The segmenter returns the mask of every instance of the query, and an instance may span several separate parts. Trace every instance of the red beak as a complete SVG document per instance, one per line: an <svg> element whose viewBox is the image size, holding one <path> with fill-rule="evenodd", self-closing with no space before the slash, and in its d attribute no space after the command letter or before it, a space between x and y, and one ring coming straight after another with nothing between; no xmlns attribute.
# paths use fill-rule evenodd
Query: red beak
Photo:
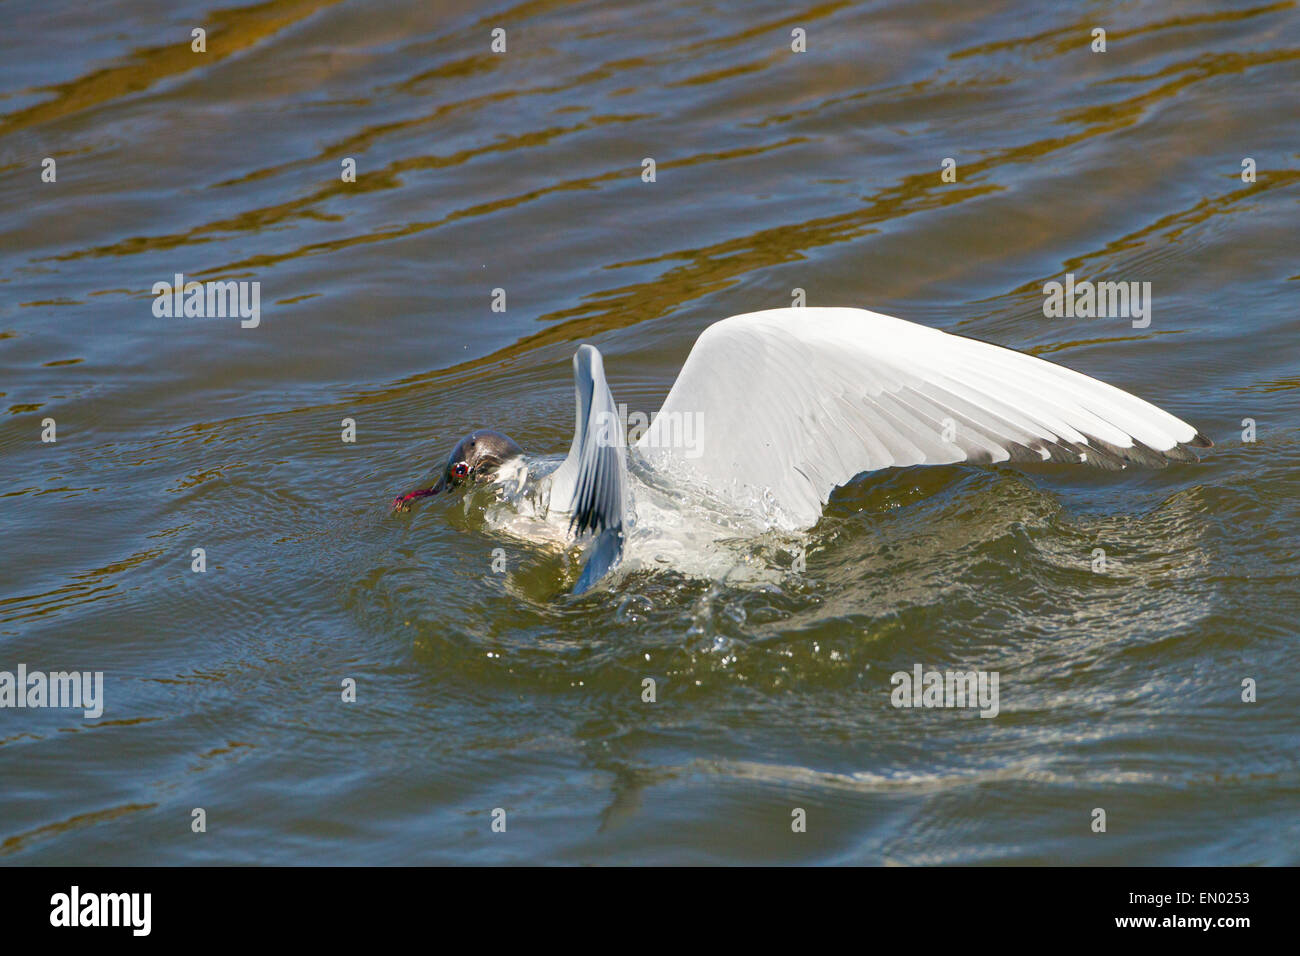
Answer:
<svg viewBox="0 0 1300 956"><path fill-rule="evenodd" d="M435 495L442 490L443 482L440 481L437 485L432 488L416 490L397 497L393 500L392 510L404 510L412 499Z"/></svg>

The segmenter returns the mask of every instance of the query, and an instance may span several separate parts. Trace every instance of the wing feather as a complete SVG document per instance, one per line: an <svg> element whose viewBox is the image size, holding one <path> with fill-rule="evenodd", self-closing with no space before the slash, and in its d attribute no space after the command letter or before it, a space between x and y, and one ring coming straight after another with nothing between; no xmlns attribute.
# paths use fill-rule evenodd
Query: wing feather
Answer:
<svg viewBox="0 0 1300 956"><path fill-rule="evenodd" d="M627 515L627 474L625 437L617 407L606 383L601 355L593 346L583 344L574 355L576 415L574 438L568 455L552 477L551 508L570 515L570 531L577 536L624 528Z"/></svg>
<svg viewBox="0 0 1300 956"><path fill-rule="evenodd" d="M1189 448L1212 444L1188 423L1114 386L1026 354L864 310L850 309L781 309L732 317L708 327L697 341L654 422L635 448L652 467L691 472L740 511L760 510L779 527L808 528L817 521L832 490L862 472L889 467L960 462L1065 461L1121 470L1133 463L1157 467L1196 458ZM683 434L696 436L699 443L689 449L678 444ZM695 430L681 428L680 416L696 415Z"/></svg>

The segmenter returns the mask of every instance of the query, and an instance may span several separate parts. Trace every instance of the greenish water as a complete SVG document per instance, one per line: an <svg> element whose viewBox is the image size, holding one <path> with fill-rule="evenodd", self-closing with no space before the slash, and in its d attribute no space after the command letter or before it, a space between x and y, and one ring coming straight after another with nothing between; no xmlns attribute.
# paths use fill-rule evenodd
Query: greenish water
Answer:
<svg viewBox="0 0 1300 956"><path fill-rule="evenodd" d="M0 863L46 864L643 862L1275 864L1300 862L1300 709L1296 708L1300 210L1300 11L1294 3L585 3L273 2L244 6L13 1L0 14L0 669L103 671L105 711L0 709ZM432 477L454 440L474 426L498 426L534 453L563 453L572 431L571 352L584 340L602 349L614 394L632 410L655 411L700 330L723 316L789 304L795 287L814 305L856 305L1033 352L1130 390L1193 423L1216 442L1200 463L1151 472L946 467L871 474L838 493L809 541L807 568L763 589L643 572L579 599L562 598L559 557L488 533L471 508L439 498L394 516L388 502ZM999 672L1000 714L892 708L890 674L916 666ZM1042 285L1065 275L1152 283L1153 320L1044 318ZM151 287L174 276L261 282L261 320L155 317ZM190 51L193 27L207 27L207 53ZM1108 30L1106 53L1088 49L1095 26ZM507 52L489 50L496 26L507 29ZM340 181L343 158L356 159L357 182Z"/></svg>

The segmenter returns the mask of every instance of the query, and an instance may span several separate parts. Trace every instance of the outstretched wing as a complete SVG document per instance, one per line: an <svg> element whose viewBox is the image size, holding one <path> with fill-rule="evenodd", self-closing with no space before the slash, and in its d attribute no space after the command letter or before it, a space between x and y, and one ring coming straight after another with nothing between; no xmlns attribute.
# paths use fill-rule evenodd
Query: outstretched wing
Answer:
<svg viewBox="0 0 1300 956"><path fill-rule="evenodd" d="M1074 371L1016 351L859 309L805 308L756 312L719 321L702 332L656 418L635 448L652 466L694 474L719 496L744 512L765 501L768 520L790 529L812 527L832 490L860 473L893 466L963 462L1069 461L1119 470L1131 463L1158 466L1196 458L1187 448L1212 444L1189 424L1124 391Z"/></svg>
<svg viewBox="0 0 1300 956"><path fill-rule="evenodd" d="M580 593L588 588L616 563L620 555L627 516L627 468L624 429L616 406L606 383L601 354L593 346L583 344L574 355L576 411L575 433L568 456L553 475L550 496L550 509L570 514L570 532L579 537L589 532L597 533L597 543L592 549L575 593Z"/></svg>

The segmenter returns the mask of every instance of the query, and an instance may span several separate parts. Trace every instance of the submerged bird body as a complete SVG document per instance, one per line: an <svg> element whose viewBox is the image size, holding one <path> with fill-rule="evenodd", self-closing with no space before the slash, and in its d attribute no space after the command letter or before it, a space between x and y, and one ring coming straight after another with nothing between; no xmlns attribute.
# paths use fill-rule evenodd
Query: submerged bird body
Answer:
<svg viewBox="0 0 1300 956"><path fill-rule="evenodd" d="M803 308L750 313L714 323L701 334L655 419L630 448L596 348L582 344L574 356L576 427L569 454L561 460L528 458L507 436L487 430L470 433L455 447L437 487L398 498L397 506L472 479L492 482L498 494L488 521L506 534L563 544L589 540L586 564L574 592L586 591L634 551L635 563L683 565L723 541L760 535L793 535L815 526L832 491L865 471L926 464L1059 461L1113 469L1197 460L1190 449L1212 444L1187 423L1118 388L1029 355L864 310Z"/></svg>
<svg viewBox="0 0 1300 956"><path fill-rule="evenodd" d="M589 568L602 533L611 550L610 561L616 560L625 570L668 567L693 576L777 581L781 575L774 570L750 567L738 568L733 542L761 535L766 529L758 522L707 505L704 497L686 484L644 471L633 457L626 479L627 509L620 527L582 536L573 532L574 512L561 469L566 457L521 455L499 466L484 482L483 491L469 506L479 511L487 531L546 548L567 549L578 543L591 542L584 569ZM610 569L598 563L594 568L585 589ZM791 536L778 535L783 542Z"/></svg>

